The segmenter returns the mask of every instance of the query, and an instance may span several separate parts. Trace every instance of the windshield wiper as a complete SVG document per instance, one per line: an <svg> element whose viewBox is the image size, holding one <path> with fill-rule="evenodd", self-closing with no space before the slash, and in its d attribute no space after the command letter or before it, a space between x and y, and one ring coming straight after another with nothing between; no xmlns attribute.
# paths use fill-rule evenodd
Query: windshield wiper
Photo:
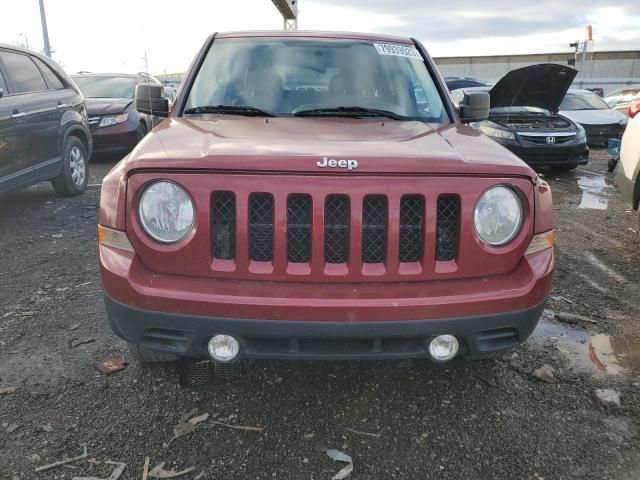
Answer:
<svg viewBox="0 0 640 480"><path fill-rule="evenodd" d="M275 117L276 115L265 110L260 109L256 107L240 105L219 105L215 106L202 106L185 109L184 114L202 114L213 113L241 115L248 116L252 116Z"/></svg>
<svg viewBox="0 0 640 480"><path fill-rule="evenodd" d="M413 120L412 117L401 115L391 111L365 107L351 106L342 106L340 107L331 107L301 110L294 113L294 116L331 116L358 117L385 117L397 120Z"/></svg>

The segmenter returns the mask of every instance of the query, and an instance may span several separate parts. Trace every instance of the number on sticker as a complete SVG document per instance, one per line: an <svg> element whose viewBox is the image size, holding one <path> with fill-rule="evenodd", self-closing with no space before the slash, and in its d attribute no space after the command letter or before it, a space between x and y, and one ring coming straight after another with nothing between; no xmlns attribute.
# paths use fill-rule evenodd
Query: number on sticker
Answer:
<svg viewBox="0 0 640 480"><path fill-rule="evenodd" d="M387 55L404 57L408 58L421 59L421 55L414 46L399 45L393 44L384 44L374 43L374 46L380 55Z"/></svg>

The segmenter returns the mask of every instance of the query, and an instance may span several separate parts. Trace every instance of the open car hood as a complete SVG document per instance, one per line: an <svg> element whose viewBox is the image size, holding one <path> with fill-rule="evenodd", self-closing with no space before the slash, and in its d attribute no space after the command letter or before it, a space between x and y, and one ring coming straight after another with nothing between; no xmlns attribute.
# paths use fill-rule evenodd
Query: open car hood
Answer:
<svg viewBox="0 0 640 480"><path fill-rule="evenodd" d="M508 73L490 90L491 102L491 108L518 106L529 106L547 109L554 113L558 112L560 105L577 73L576 69L556 64L538 64L514 70Z"/></svg>

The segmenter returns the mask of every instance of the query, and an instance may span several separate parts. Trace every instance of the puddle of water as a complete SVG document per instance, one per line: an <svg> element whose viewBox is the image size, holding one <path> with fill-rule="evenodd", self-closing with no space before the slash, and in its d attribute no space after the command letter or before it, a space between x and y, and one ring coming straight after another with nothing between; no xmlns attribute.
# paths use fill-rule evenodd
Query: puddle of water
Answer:
<svg viewBox="0 0 640 480"><path fill-rule="evenodd" d="M606 210L608 207L608 200L605 196L605 191L608 187L604 177L600 176L581 176L577 178L578 185L582 191L582 198L578 208L585 209L589 209Z"/></svg>
<svg viewBox="0 0 640 480"><path fill-rule="evenodd" d="M621 375L628 374L634 371L640 371L640 340L634 339L613 337L605 334L597 334L593 335L586 331L569 326L552 322L547 319L542 319L533 334L532 342L541 342L546 345L551 344L560 351L569 363L570 368L576 372L606 375Z"/></svg>
<svg viewBox="0 0 640 480"><path fill-rule="evenodd" d="M577 204L577 208L584 209L606 210L608 208L609 198L612 192L612 188L608 183L604 176L596 174L586 174L573 177L569 176L555 179L552 183L554 200L573 204Z"/></svg>

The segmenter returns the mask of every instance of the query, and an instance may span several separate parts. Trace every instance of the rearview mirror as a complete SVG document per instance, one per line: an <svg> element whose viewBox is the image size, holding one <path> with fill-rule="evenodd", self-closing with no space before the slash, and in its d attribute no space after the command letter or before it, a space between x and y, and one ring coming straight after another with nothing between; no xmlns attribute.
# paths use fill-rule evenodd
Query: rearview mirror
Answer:
<svg viewBox="0 0 640 480"><path fill-rule="evenodd" d="M459 106L461 121L464 123L476 122L488 119L490 106L490 95L486 92L465 92L464 96Z"/></svg>
<svg viewBox="0 0 640 480"><path fill-rule="evenodd" d="M169 109L168 100L165 95L163 86L155 84L138 84L135 89L135 96L136 108L139 112L160 117L167 117L169 113Z"/></svg>

